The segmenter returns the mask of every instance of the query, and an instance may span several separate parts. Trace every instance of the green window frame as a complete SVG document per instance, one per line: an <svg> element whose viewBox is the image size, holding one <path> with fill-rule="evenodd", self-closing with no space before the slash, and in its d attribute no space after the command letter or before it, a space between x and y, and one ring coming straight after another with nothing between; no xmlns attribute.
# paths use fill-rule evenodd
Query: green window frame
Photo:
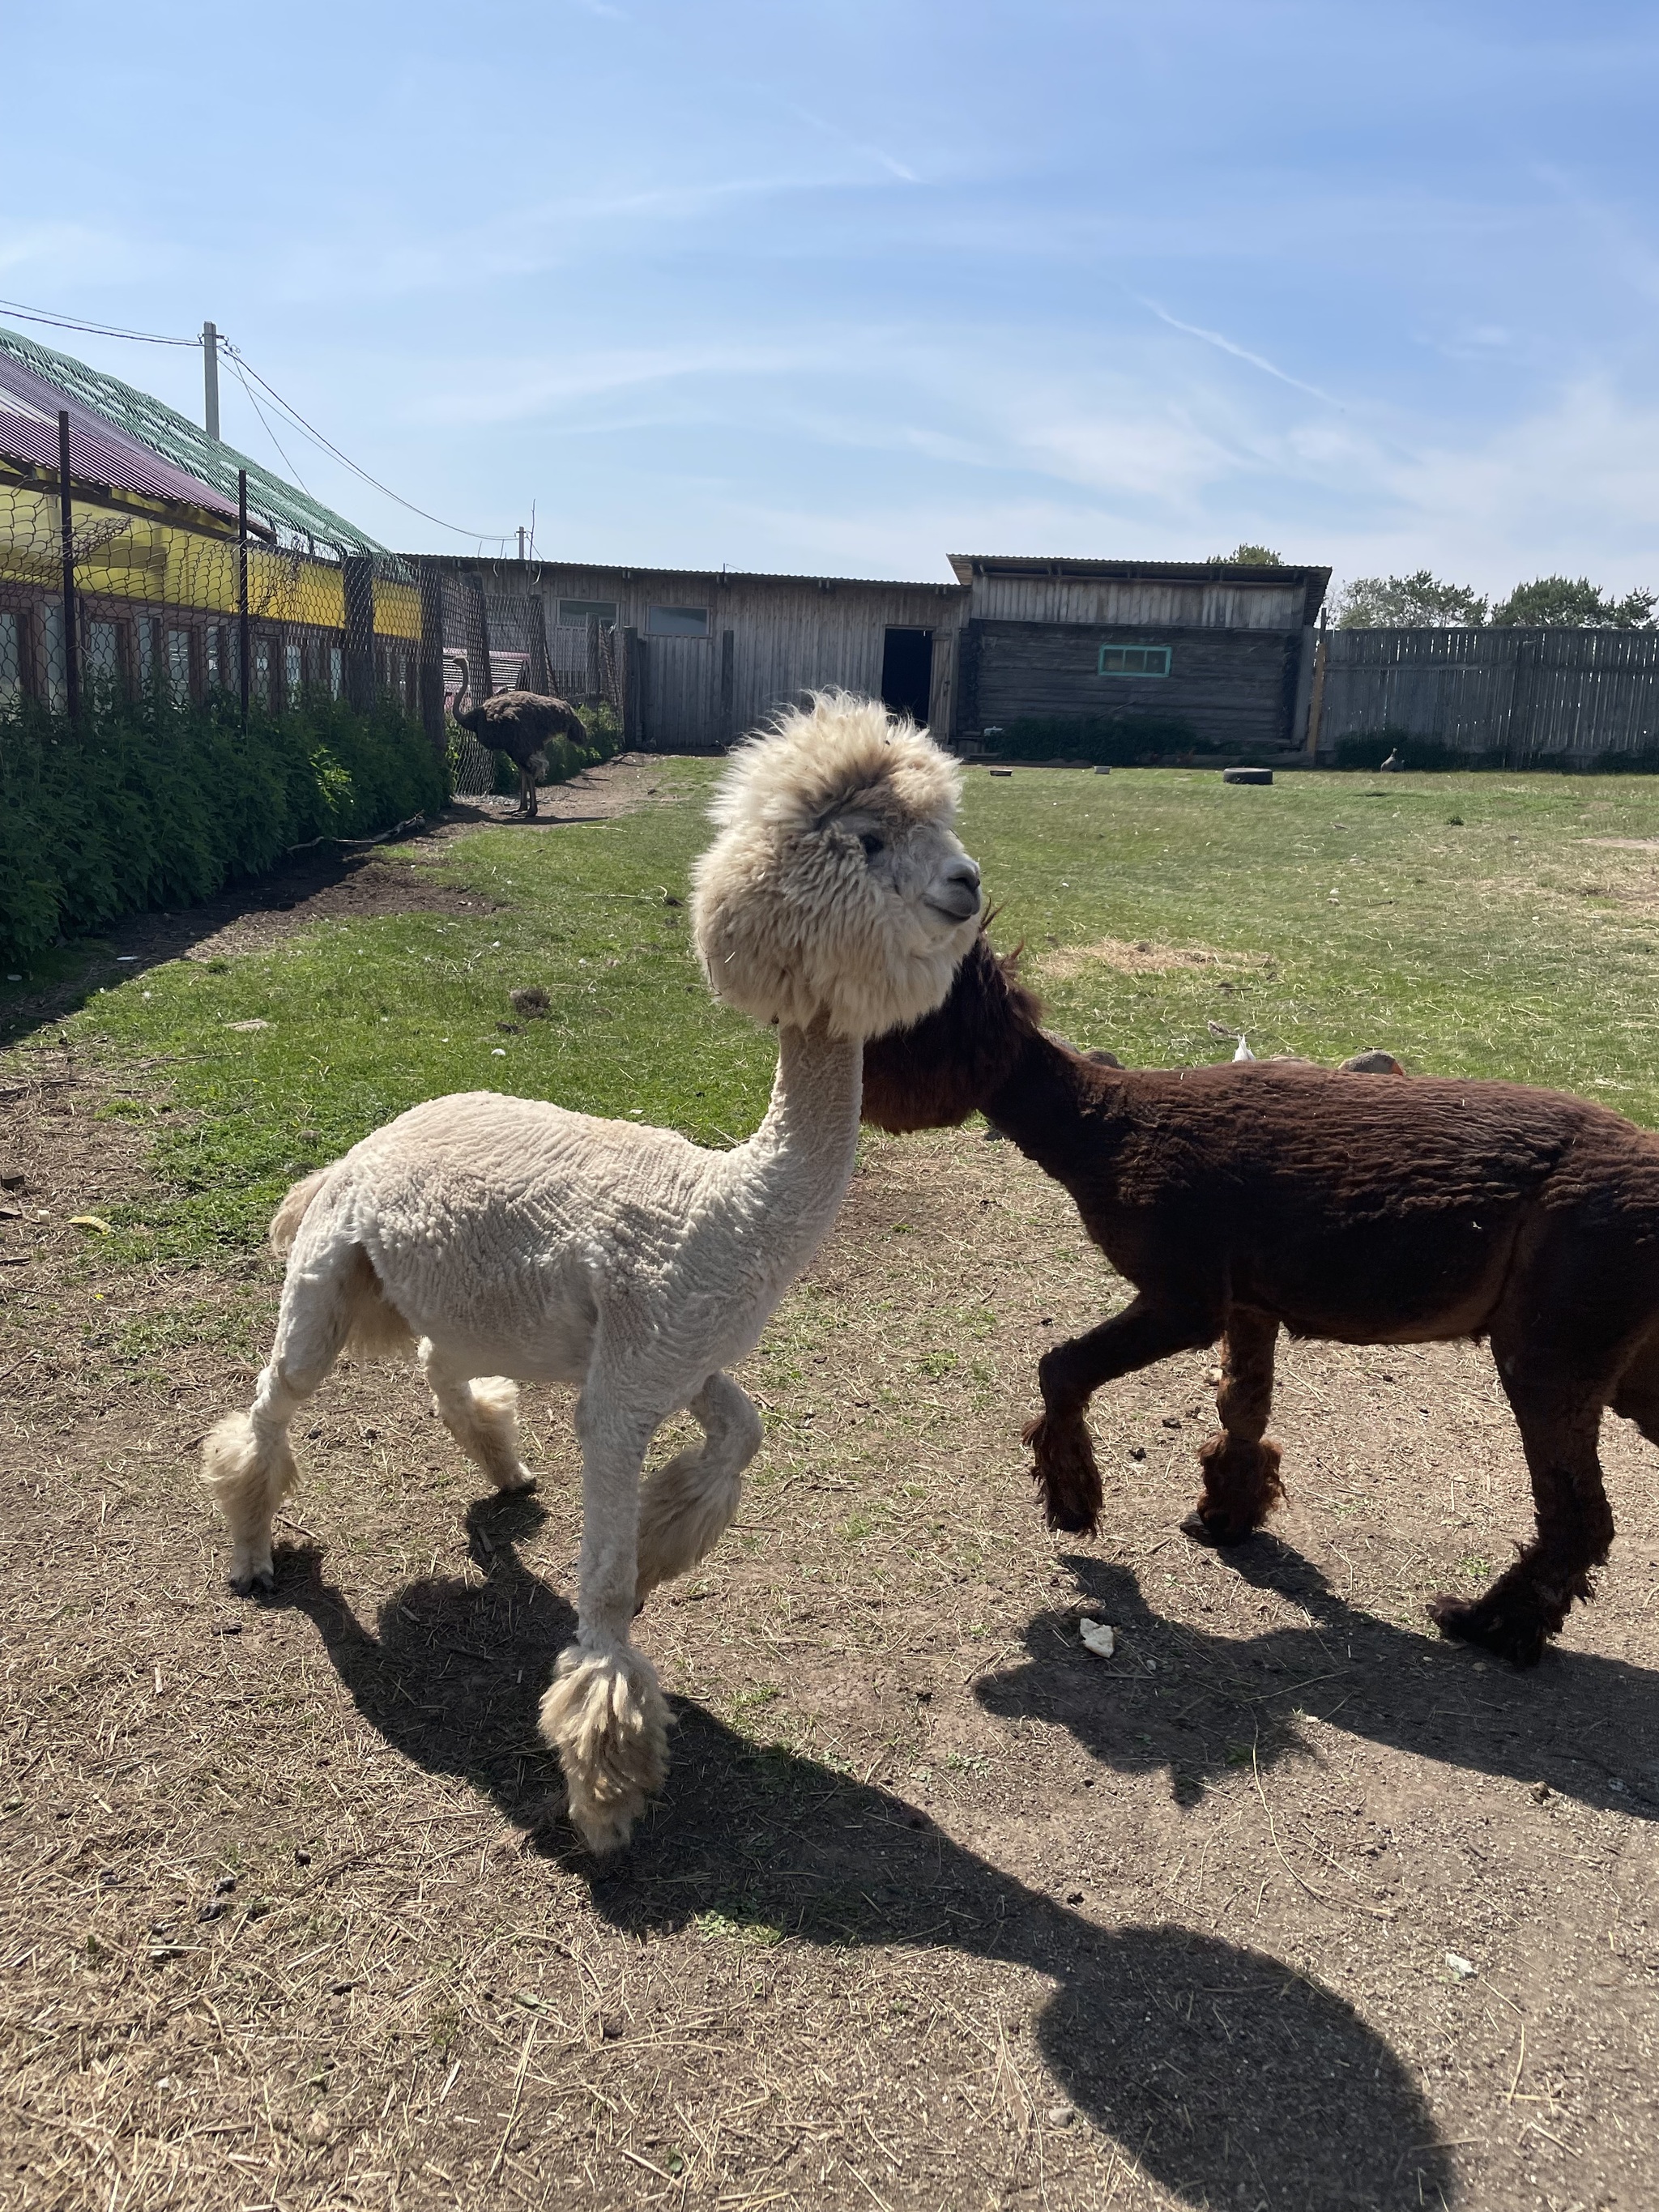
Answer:
<svg viewBox="0 0 1659 2212"><path fill-rule="evenodd" d="M1122 643L1104 643L1098 648L1097 674L1144 678L1168 678L1170 672L1171 649L1168 647Z"/></svg>

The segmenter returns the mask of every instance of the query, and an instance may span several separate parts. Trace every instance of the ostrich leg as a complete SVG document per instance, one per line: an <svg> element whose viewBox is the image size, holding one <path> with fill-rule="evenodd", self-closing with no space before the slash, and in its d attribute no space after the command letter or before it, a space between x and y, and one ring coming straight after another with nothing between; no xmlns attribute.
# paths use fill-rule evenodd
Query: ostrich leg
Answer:
<svg viewBox="0 0 1659 2212"><path fill-rule="evenodd" d="M1085 1416L1089 1397L1104 1382L1181 1351L1199 1348L1213 1341L1219 1327L1218 1315L1199 1305L1154 1306L1143 1294L1121 1313L1084 1335L1049 1349L1038 1365L1045 1412L1024 1431L1024 1440L1034 1450L1033 1474L1043 1499L1048 1526L1078 1534L1092 1533L1097 1525L1103 1492Z"/></svg>
<svg viewBox="0 0 1659 2212"><path fill-rule="evenodd" d="M1195 1540L1217 1546L1241 1542L1260 1526L1279 1498L1279 1448L1263 1436L1271 1407L1279 1322L1265 1314L1236 1308L1229 1313L1225 1331L1224 1374L1216 1401L1222 1427L1200 1449L1205 1480L1196 1507L1181 1523L1182 1531Z"/></svg>

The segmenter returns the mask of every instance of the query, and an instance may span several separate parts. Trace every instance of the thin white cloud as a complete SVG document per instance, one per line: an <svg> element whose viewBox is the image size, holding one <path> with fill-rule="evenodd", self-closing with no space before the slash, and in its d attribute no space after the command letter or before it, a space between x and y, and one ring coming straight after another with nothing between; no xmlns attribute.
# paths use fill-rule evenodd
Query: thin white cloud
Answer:
<svg viewBox="0 0 1659 2212"><path fill-rule="evenodd" d="M821 355L807 345L772 343L744 344L707 343L653 348L614 349L586 353L562 349L549 362L505 364L489 358L450 367L447 375L463 380L410 397L402 413L404 421L426 425L491 424L544 417L556 409L697 379L732 380L780 376L820 363Z"/></svg>
<svg viewBox="0 0 1659 2212"><path fill-rule="evenodd" d="M1139 303L1170 327L1194 337L1331 406L1340 406L1343 404L1322 389L1287 374L1267 358L1231 341L1221 333L1178 319L1150 298L1140 297Z"/></svg>

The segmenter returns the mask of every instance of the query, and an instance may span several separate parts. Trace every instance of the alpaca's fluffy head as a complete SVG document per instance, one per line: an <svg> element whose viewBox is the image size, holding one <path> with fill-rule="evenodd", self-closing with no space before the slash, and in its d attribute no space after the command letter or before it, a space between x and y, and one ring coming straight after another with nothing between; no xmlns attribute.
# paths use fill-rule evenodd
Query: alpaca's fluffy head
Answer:
<svg viewBox="0 0 1659 2212"><path fill-rule="evenodd" d="M829 691L785 714L734 751L710 811L721 833L696 865L691 906L698 954L716 994L760 1020L806 1027L822 1017L836 1036L864 1038L918 1018L940 1002L976 931L981 907L978 870L952 832L960 777L952 759L908 721L893 723L880 702Z"/></svg>

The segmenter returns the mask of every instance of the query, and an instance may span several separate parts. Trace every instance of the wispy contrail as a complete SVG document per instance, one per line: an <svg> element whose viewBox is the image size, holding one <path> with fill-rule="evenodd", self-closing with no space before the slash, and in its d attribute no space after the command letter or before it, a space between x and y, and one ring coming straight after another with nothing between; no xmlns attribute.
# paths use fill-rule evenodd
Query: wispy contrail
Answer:
<svg viewBox="0 0 1659 2212"><path fill-rule="evenodd" d="M1171 327L1198 338L1329 405L1340 407L1343 404L1324 391L1285 373L1266 358L1231 341L1222 334L1176 319L1152 300L1138 295L1139 303Z"/></svg>

